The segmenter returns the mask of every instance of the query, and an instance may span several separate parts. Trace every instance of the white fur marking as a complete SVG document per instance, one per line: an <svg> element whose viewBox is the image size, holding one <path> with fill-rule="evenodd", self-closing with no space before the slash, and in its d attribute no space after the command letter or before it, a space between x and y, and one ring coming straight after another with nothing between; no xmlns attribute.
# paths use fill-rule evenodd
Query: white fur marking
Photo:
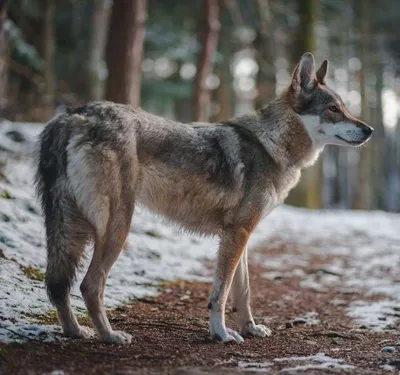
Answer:
<svg viewBox="0 0 400 375"><path fill-rule="evenodd" d="M317 133L317 128L319 127L320 123L320 117L316 115L300 115L301 120L313 141L316 141L315 136L316 131Z"/></svg>
<svg viewBox="0 0 400 375"><path fill-rule="evenodd" d="M109 215L109 198L98 193L95 182L98 180L98 176L89 161L86 147L82 146L77 149L75 147L76 139L72 138L67 148L68 156L68 164L67 171L69 178L71 190L76 200L78 206L86 216L89 221L96 229L100 235L104 235L106 231Z"/></svg>
<svg viewBox="0 0 400 375"><path fill-rule="evenodd" d="M350 122L340 122L335 124L329 123L325 123L321 124L321 129L325 135L331 139L325 143L341 145L347 145L346 141L352 143L362 143L365 139L365 135L362 130L362 129L358 127L354 124ZM344 141L337 138L337 135L345 140Z"/></svg>
<svg viewBox="0 0 400 375"><path fill-rule="evenodd" d="M315 115L300 115L300 118L311 139L313 144L313 148L310 153L308 157L304 162L304 166L309 166L314 164L323 148L325 144L320 138L318 130L320 126L320 117Z"/></svg>
<svg viewBox="0 0 400 375"><path fill-rule="evenodd" d="M362 129L357 127L356 125L350 122L326 123L320 123L320 119L319 116L311 115L305 115L300 117L305 127L313 141L316 148L322 148L325 144L344 145L349 146L352 142L356 145L361 144L365 139ZM341 137L342 139L336 138Z"/></svg>

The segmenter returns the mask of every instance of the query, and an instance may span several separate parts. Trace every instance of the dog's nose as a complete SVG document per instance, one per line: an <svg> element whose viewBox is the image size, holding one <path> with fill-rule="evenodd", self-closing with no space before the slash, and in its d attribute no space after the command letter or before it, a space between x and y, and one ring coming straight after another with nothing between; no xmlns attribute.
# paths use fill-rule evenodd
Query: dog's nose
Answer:
<svg viewBox="0 0 400 375"><path fill-rule="evenodd" d="M369 137L369 135L370 137L373 131L373 128L369 126L364 125L362 129L363 133L367 136Z"/></svg>

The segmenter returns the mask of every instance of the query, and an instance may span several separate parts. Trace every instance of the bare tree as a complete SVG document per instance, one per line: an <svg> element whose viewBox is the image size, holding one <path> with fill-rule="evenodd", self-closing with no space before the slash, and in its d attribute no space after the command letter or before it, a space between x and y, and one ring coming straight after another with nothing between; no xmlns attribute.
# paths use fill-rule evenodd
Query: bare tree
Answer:
<svg viewBox="0 0 400 375"><path fill-rule="evenodd" d="M4 30L4 24L6 17L9 0L0 0L0 117L6 105L6 97L7 75L7 39Z"/></svg>
<svg viewBox="0 0 400 375"><path fill-rule="evenodd" d="M147 0L119 0L114 2L111 16L107 46L106 56L109 75L106 87L106 99L116 102L130 104L134 106L140 106L141 72L141 65L143 54L143 46L145 30L145 23L147 16Z"/></svg>
<svg viewBox="0 0 400 375"><path fill-rule="evenodd" d="M290 36L292 41L290 51L290 55L293 65L297 63L303 53L308 52L315 52L315 38L314 31L315 25L316 11L318 6L317 1L319 0L297 0L297 11L299 19L298 26L294 31L294 34Z"/></svg>
<svg viewBox="0 0 400 375"><path fill-rule="evenodd" d="M43 38L43 57L44 87L44 91L42 99L43 100L44 110L43 116L44 120L48 120L53 115L55 103L55 91L56 87L55 82L54 61L55 45L55 26L54 22L55 8L55 0L44 0Z"/></svg>
<svg viewBox="0 0 400 375"><path fill-rule="evenodd" d="M276 53L275 32L275 25L271 7L271 0L257 0L258 12L260 15L260 25L257 31L257 35L254 44L256 52L256 57L259 67L257 75L257 83L258 95L256 99L256 108L259 108L274 99L276 94L276 83L274 59Z"/></svg>
<svg viewBox="0 0 400 375"><path fill-rule="evenodd" d="M89 51L88 72L88 100L99 100L103 98L104 92L104 86L105 80L103 76L105 73L104 60L105 48L107 37L107 28L109 13L107 4L108 0L92 0L92 13L91 26Z"/></svg>
<svg viewBox="0 0 400 375"><path fill-rule="evenodd" d="M224 61L223 66L219 70L218 75L220 80L220 84L216 92L216 99L220 107L216 121L225 121L233 116L232 109L232 97L231 78L229 69L229 65Z"/></svg>
<svg viewBox="0 0 400 375"><path fill-rule="evenodd" d="M367 85L366 78L369 67L367 66L369 45L371 38L370 28L371 16L371 10L368 4L361 0L355 0L354 7L356 20L359 20L357 44L358 54L363 65L359 75L361 104L361 118L368 123L370 120L370 113L367 98ZM362 209L370 209L372 201L371 161L372 153L372 149L368 146L360 150L360 157L358 183L353 202L353 208Z"/></svg>
<svg viewBox="0 0 400 375"><path fill-rule="evenodd" d="M213 58L217 48L218 36L220 27L219 18L219 0L204 0L204 29L202 30L201 41L201 50L197 62L197 68L193 90L193 97L194 117L196 121L207 121L209 117L210 97L210 93L206 86L206 80L212 70Z"/></svg>

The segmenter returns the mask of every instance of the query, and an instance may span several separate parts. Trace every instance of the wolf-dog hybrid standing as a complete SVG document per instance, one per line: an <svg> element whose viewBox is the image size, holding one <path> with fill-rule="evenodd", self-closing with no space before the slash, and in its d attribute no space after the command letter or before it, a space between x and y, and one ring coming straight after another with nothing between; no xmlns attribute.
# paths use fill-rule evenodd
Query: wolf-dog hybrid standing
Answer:
<svg viewBox="0 0 400 375"><path fill-rule="evenodd" d="M103 293L107 276L127 237L135 204L138 203L174 221L191 232L218 236L220 240L214 281L208 307L210 314L209 326L212 337L225 342L243 342L242 336L225 325L225 307L230 289L241 334L265 337L271 333L267 327L255 324L250 307L250 292L246 246L250 235L261 218L282 202L299 180L301 169L314 163L325 144L360 146L370 138L373 129L349 114L340 97L325 85L328 66L327 59L316 72L314 58L311 53L305 53L295 69L289 87L270 104L254 112L237 117L223 123L202 123L184 124L164 119L130 106L106 102L94 102L69 111L51 120L40 135L39 156L36 181L44 212L48 255L46 282L50 299L55 306L65 335L71 337L90 337L93 333L91 329L79 325L71 308L69 294L77 266L89 241L94 241L93 257L81 287L90 318L102 342L111 343L131 343L131 334L113 330L107 318L103 304Z"/></svg>

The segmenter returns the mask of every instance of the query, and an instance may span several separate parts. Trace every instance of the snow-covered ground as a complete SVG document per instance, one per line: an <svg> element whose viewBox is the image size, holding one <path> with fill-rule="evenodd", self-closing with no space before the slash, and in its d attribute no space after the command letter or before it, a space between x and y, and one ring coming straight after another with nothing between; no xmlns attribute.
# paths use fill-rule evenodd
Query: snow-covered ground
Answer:
<svg viewBox="0 0 400 375"><path fill-rule="evenodd" d="M356 320L359 325L378 331L390 328L397 328L400 308L400 279L399 275L400 261L400 215L374 211L315 211L284 206L276 210L260 226L269 226L267 246L274 248L284 246L288 249L278 255L266 256L261 253L255 254L256 258L268 271L262 275L272 280L281 277L297 276L301 279L300 286L323 292L333 286L342 293L360 293L368 299L375 297L373 302L355 301L346 309L348 315ZM319 272L308 273L304 271L309 265L311 258L319 257L323 263L318 266ZM331 303L340 305L341 301L335 299Z"/></svg>
<svg viewBox="0 0 400 375"><path fill-rule="evenodd" d="M303 372L309 370L314 370L329 369L333 370L346 369L351 369L355 366L345 364L344 360L330 357L325 355L324 353L317 353L319 354L308 356L276 358L275 357L274 362L279 362L286 363L289 365L295 363L299 363L297 366L287 367L280 371L282 373L297 371ZM243 371L266 373L273 366L273 362L255 362L239 361L238 366Z"/></svg>
<svg viewBox="0 0 400 375"><path fill-rule="evenodd" d="M379 212L315 211L282 206L260 223L250 242L250 249L266 244L270 246L291 246L302 250L295 254L288 253L267 257L258 252L252 254L267 270L264 276L274 279L276 275L302 274L302 285L306 288L323 288L336 283L345 291L356 291L366 296L380 294L382 298L373 303L357 301L347 309L347 313L359 323L376 330L395 325L400 305L400 278L397 273L400 268L400 215ZM46 257L43 222L38 203L35 197L32 181L34 170L31 156L33 140L43 127L35 124L17 124L1 123L0 128L0 163L4 164L0 178L0 342L8 342L31 337L38 337L44 340L53 340L60 337L57 327L45 326L39 316L53 311L53 307L49 304L42 281ZM154 294L161 280L188 279L211 279L203 260L212 260L216 253L216 240L188 235L177 228L141 209L137 209L127 243L110 274L105 291L105 302L108 307L114 307L136 297ZM327 259L324 268L329 271L319 276L304 274L303 267L314 254ZM78 275L78 281L72 293L72 303L78 314L84 314L84 305L77 286L84 273L82 269ZM345 366L339 361L336 366Z"/></svg>

